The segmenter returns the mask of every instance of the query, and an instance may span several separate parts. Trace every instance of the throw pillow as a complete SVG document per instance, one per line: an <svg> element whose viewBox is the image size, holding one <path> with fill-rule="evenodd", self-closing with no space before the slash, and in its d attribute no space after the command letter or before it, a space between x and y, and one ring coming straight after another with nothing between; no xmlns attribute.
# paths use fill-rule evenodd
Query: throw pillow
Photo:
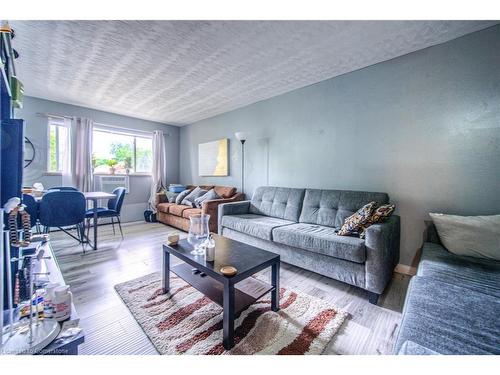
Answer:
<svg viewBox="0 0 500 375"><path fill-rule="evenodd" d="M360 233L363 227L368 221L371 217L374 211L377 204L376 202L370 202L362 207L355 213L346 219L343 225L337 234L342 236L346 236L353 235Z"/></svg>
<svg viewBox="0 0 500 375"><path fill-rule="evenodd" d="M429 213L435 225L440 239L446 249L454 254L473 257L500 260L500 215L476 216L467 216L449 215L434 213Z"/></svg>
<svg viewBox="0 0 500 375"><path fill-rule="evenodd" d="M165 191L165 194L168 202L171 203L175 203L176 197L180 194L178 193L174 193L169 191Z"/></svg>
<svg viewBox="0 0 500 375"><path fill-rule="evenodd" d="M208 192L201 196L197 198L196 198L194 202L197 208L201 208L204 201L207 201L216 199L220 199L219 195L216 193L214 189L212 189L208 191Z"/></svg>
<svg viewBox="0 0 500 375"><path fill-rule="evenodd" d="M207 192L208 191L203 189L198 186L193 190L182 200L181 204L190 206L194 208L196 207L194 203L195 199L207 193Z"/></svg>
<svg viewBox="0 0 500 375"><path fill-rule="evenodd" d="M395 205L391 204L388 204L377 207L373 212L367 223L362 226L362 229L360 234L360 238L364 239L367 228L374 224L383 222L387 220L387 218L391 216L395 209Z"/></svg>
<svg viewBox="0 0 500 375"><path fill-rule="evenodd" d="M370 225L385 221L391 216L395 209L395 205L393 204L387 204L378 207L374 210L371 216L368 220L364 227L365 228L369 227Z"/></svg>
<svg viewBox="0 0 500 375"><path fill-rule="evenodd" d="M192 191L189 189L187 189L183 191L176 197L175 202L175 203L180 205L185 197Z"/></svg>

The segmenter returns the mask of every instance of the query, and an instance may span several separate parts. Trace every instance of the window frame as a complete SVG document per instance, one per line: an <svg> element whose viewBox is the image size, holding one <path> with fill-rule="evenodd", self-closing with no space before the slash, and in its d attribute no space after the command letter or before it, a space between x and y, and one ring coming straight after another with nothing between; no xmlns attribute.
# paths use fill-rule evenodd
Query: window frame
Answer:
<svg viewBox="0 0 500 375"><path fill-rule="evenodd" d="M56 128L56 158L59 169L59 162L59 136L58 138L59 127L63 127L67 129L67 148L71 147L71 126L62 119L54 117L49 117L47 123L47 149L46 147L47 155L46 161L47 163L46 168L45 175L61 176L64 171L61 170L53 171L50 169L51 165L51 144L50 140L51 132L51 127L53 124ZM72 155L69 156L72 157Z"/></svg>
<svg viewBox="0 0 500 375"><path fill-rule="evenodd" d="M109 126L102 124L94 124L93 131L93 137L95 131L100 132L122 135L126 136L133 137L133 158L134 172L129 174L129 176L151 176L152 174L153 165L151 163L151 170L148 172L136 172L135 168L137 164L137 145L136 138L140 138L147 139L151 140L151 152L152 150L153 134L148 132L136 131L129 129L123 128L116 126ZM99 173L94 173L94 175L112 175L108 172L97 172ZM125 173L115 173L115 175L121 176L126 175ZM93 149L92 152L93 155Z"/></svg>

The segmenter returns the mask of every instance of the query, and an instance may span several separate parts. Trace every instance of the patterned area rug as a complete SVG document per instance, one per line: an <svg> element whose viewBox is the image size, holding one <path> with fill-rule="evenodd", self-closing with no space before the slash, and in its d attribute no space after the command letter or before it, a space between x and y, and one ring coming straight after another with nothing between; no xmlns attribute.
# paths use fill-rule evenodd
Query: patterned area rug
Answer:
<svg viewBox="0 0 500 375"><path fill-rule="evenodd" d="M222 308L213 302L175 275L171 274L171 293L162 294L160 273L154 273L149 275L117 285L115 288L135 318L161 354L211 354L215 355L228 354L321 354L347 317L347 313L314 297L281 288L280 293L280 312L271 312L269 295L263 297L243 312L235 322L235 347L228 352L222 347Z"/></svg>

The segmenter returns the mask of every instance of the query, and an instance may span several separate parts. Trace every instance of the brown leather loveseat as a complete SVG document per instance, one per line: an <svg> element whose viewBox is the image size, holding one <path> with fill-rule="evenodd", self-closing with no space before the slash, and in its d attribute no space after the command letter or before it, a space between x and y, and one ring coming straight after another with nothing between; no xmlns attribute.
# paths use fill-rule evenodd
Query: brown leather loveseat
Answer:
<svg viewBox="0 0 500 375"><path fill-rule="evenodd" d="M202 189L209 190L213 188L217 195L222 198L203 202L202 208L193 208L189 206L172 203L168 203L165 193L157 193L157 220L167 225L175 227L187 232L189 229L190 222L189 217L196 214L206 214L210 215L209 228L211 232L218 233L218 206L223 203L235 202L244 200L245 195L237 191L236 187L220 186L209 186L199 185ZM186 187L191 190L197 187L190 185Z"/></svg>

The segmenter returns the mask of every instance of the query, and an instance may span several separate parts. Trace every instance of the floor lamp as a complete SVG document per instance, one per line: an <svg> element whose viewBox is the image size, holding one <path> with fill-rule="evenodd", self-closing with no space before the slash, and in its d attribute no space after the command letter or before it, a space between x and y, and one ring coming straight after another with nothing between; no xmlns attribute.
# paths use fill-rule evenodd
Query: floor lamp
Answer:
<svg viewBox="0 0 500 375"><path fill-rule="evenodd" d="M242 157L241 176L241 180L242 178L241 185L241 192L244 193L244 176L245 178L244 168L245 164L244 159L244 147L245 143L248 138L249 134L248 132L235 132L235 137L241 142L242 146Z"/></svg>

